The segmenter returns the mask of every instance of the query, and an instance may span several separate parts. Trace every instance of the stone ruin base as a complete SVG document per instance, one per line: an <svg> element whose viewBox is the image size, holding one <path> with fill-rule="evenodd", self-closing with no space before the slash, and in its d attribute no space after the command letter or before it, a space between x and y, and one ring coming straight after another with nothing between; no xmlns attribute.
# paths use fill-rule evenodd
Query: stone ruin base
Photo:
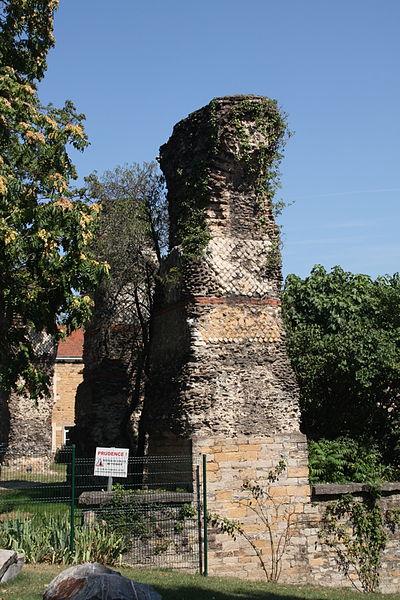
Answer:
<svg viewBox="0 0 400 600"><path fill-rule="evenodd" d="M309 583L309 570L306 534L303 530L307 511L311 508L308 478L308 459L306 438L303 434L297 432L279 434L263 437L241 436L230 440L225 437L193 439L193 454L207 454L207 495L208 511L241 523L245 532L250 536L256 546L262 553L267 569L271 568L272 554L266 528L252 509L256 504L248 505L249 492L243 489L243 484L248 481L269 490L270 498L264 500L263 505L269 516L274 543L281 548L286 536L287 542L282 561L278 566L281 570L279 581L290 583ZM231 535L219 533L214 527L209 536L209 574L214 575L232 576L250 579L265 579L265 573L255 551L242 535L237 535L235 540ZM268 475L283 460L286 466L275 483L268 483Z"/></svg>
<svg viewBox="0 0 400 600"><path fill-rule="evenodd" d="M241 436L231 439L219 437L193 439L193 456L207 454L207 511L241 523L244 531L262 555L267 571L271 572L273 557L268 531L253 509L257 503L249 505L250 491L242 489L246 480L270 491L263 505L271 523L271 534L276 551L279 543L284 545L285 535L287 540L280 564L279 583L320 585L327 587L345 587L352 588L354 583L360 587L355 573L350 572L349 578L339 571L335 551L321 544L318 536L320 525L328 503L349 492L359 501L363 501L364 484L333 485L329 484L310 486L308 478L308 458L306 438L303 434L297 432L276 434L266 437ZM267 580L257 553L243 535L237 534L236 539L215 527L209 529L208 574L218 576L230 576L254 580ZM389 535L383 556L379 590L383 593L395 593L400 591L400 555L399 530ZM384 508L400 509L400 482L383 485L381 502ZM274 483L268 483L268 474L281 460L285 461L285 469Z"/></svg>

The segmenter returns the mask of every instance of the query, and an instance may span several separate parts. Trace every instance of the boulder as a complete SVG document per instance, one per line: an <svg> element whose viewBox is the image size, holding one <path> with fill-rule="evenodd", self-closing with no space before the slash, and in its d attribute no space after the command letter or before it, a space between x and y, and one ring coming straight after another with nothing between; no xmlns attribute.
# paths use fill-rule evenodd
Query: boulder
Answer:
<svg viewBox="0 0 400 600"><path fill-rule="evenodd" d="M7 569L4 573L0 578L0 583L5 583L15 578L19 573L22 569L25 563L25 555L22 553L16 553L15 561L10 564Z"/></svg>
<svg viewBox="0 0 400 600"><path fill-rule="evenodd" d="M9 581L15 577L21 570L24 564L25 560L24 554L18 553L12 550L6 550L0 549L0 583L5 583Z"/></svg>
<svg viewBox="0 0 400 600"><path fill-rule="evenodd" d="M65 570L53 579L43 596L43 600L162 600L162 597L150 586L136 582L122 576L121 574L98 563L86 563L84 564L75 566Z"/></svg>

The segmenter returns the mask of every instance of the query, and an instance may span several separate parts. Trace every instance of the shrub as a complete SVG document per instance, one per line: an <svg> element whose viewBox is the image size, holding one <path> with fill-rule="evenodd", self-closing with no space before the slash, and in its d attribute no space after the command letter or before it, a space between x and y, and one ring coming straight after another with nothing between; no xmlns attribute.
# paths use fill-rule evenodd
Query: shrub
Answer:
<svg viewBox="0 0 400 600"><path fill-rule="evenodd" d="M364 443L348 437L340 437L334 440L321 439L317 441L309 440L309 457L310 483L340 483L359 482L373 484L380 481L391 480L396 476L394 468L383 464L382 456L376 446L372 445L368 446Z"/></svg>

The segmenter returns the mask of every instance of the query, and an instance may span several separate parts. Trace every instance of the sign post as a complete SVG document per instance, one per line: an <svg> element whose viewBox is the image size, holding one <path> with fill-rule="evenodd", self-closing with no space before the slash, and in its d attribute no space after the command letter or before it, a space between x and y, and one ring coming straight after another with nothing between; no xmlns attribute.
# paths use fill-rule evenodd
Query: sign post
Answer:
<svg viewBox="0 0 400 600"><path fill-rule="evenodd" d="M119 477L126 478L127 476L129 452L129 449L123 448L115 448L97 447L96 451L94 469L94 476L108 477L107 492L112 490L113 477Z"/></svg>

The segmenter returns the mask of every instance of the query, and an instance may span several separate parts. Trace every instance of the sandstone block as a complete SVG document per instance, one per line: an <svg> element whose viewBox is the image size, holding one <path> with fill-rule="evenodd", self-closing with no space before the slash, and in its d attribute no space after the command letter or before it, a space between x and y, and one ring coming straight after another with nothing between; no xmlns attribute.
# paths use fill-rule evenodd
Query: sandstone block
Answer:
<svg viewBox="0 0 400 600"><path fill-rule="evenodd" d="M216 491L215 496L215 498L218 502L218 500L232 500L232 491Z"/></svg>
<svg viewBox="0 0 400 600"><path fill-rule="evenodd" d="M308 467L309 466L304 466L300 467L288 467L287 474L289 478L307 478L309 474Z"/></svg>
<svg viewBox="0 0 400 600"><path fill-rule="evenodd" d="M16 562L12 563L0 579L0 583L5 583L15 578L19 574L23 567L25 563L25 555L22 553L17 553L17 558Z"/></svg>
<svg viewBox="0 0 400 600"><path fill-rule="evenodd" d="M0 582L2 582L4 577L6 576L7 572L11 567L12 565L17 563L18 557L16 552L12 550L8 550L0 549Z"/></svg>

